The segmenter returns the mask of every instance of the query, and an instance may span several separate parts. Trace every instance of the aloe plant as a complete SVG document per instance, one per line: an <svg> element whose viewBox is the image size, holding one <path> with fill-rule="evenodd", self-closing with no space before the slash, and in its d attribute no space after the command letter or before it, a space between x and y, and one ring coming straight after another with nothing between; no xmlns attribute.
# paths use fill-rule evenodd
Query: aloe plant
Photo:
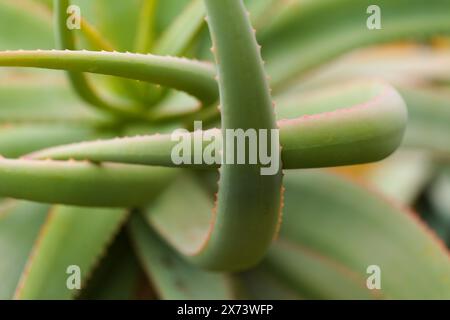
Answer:
<svg viewBox="0 0 450 320"><path fill-rule="evenodd" d="M20 24L14 37L0 33L0 95L0 154L0 197L0 299L128 299L132 298L203 299L273 298L278 299L367 299L450 298L450 262L447 249L409 210L358 182L336 175L322 168L377 162L389 156L401 146L408 121L406 99L411 116L405 143L434 152L450 152L445 143L413 136L432 126L440 138L448 132L445 124L432 117L424 117L420 106L431 101L442 117L448 116L444 99L415 87L400 86L399 90L384 80L362 79L325 89L322 80L307 80L307 71L360 46L410 38L412 33L422 39L450 31L447 0L429 0L429 10L423 10L419 1L377 1L387 14L382 32L366 29L366 8L374 1L318 0L287 4L277 0L163 0L110 1L28 0L19 3L4 0L0 5L0 15L9 17L9 23L24 23L37 28L33 38ZM173 161L172 153L178 142L173 140L173 132L178 129L191 141L200 136L216 137L225 158L230 151L225 133L227 129L268 130L275 145L263 141L282 165L273 175L261 175L265 163L233 164L196 163L212 140L204 140L192 151L191 160L181 166ZM81 31L67 28L67 8L74 4L81 8ZM382 269L382 289L367 287L368 267L375 265ZM322 26L324 16L331 18L327 28ZM194 130L197 122L202 120L203 130ZM378 184L381 191L387 193L384 183ZM66 83L61 77L60 70L67 74ZM337 80L347 78L345 72Z"/></svg>

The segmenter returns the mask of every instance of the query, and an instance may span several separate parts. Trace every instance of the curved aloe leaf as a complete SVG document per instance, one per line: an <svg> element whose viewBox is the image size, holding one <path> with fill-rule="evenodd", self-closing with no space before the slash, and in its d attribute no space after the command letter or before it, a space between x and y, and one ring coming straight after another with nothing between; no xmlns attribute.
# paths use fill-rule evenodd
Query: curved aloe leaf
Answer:
<svg viewBox="0 0 450 320"><path fill-rule="evenodd" d="M224 274L204 271L194 266L182 258L163 242L146 224L142 218L137 215L130 221L129 228L130 235L134 243L135 250L142 263L144 269L147 275L150 279L160 298L165 299L232 299L233 295L232 285L230 277Z"/></svg>
<svg viewBox="0 0 450 320"><path fill-rule="evenodd" d="M379 191L402 204L412 206L416 202L435 174L433 157L430 153L422 151L414 150L400 149L394 155L370 169L367 173L364 178Z"/></svg>
<svg viewBox="0 0 450 320"><path fill-rule="evenodd" d="M97 262L103 254L127 216L126 209L98 209L55 206L51 210L43 227L40 232L39 237L30 256L15 294L16 299L71 299L77 294L77 290L72 289L67 286L69 275L67 271L70 265L79 267L82 287L91 273Z"/></svg>
<svg viewBox="0 0 450 320"><path fill-rule="evenodd" d="M445 167L442 171L436 181L433 185L431 189L431 193L430 197L433 204L437 212L446 223L450 226L450 200L448 196L450 192L450 169Z"/></svg>
<svg viewBox="0 0 450 320"><path fill-rule="evenodd" d="M83 206L116 207L140 207L149 203L172 178L177 173L176 169L113 164L106 164L98 165L87 162L67 162L0 159L0 196L30 200L40 202Z"/></svg>
<svg viewBox="0 0 450 320"><path fill-rule="evenodd" d="M280 101L276 109L279 120L281 151L283 168L288 169L334 166L368 162L380 160L392 153L401 143L406 124L406 109L403 101L396 91L388 85L378 82L362 82L362 83L336 87L315 94L291 96ZM38 152L31 156L37 158L70 159L117 162L152 165L175 166L171 157L171 151L179 142L168 134L145 137L126 138L115 140L83 143L53 148ZM192 149L192 160L209 145L211 141L203 141L203 150ZM222 138L216 128L202 134ZM195 133L186 133L187 138L194 142ZM205 164L199 165L187 165L204 168L212 167Z"/></svg>
<svg viewBox="0 0 450 320"><path fill-rule="evenodd" d="M381 268L381 288L378 292L383 298L398 299L450 299L450 262L448 251L414 215L391 201L386 200L355 183L336 176L319 172L293 172L286 175L285 213L281 237L307 248L336 261L364 279L368 279L367 268L373 264ZM298 194L304 195L300 201ZM348 231L350 224L352 233Z"/></svg>
<svg viewBox="0 0 450 320"><path fill-rule="evenodd" d="M181 58L114 52L99 52L60 50L43 51L38 49L37 51L8 51L0 52L0 66L9 67L29 67L53 69L111 75L158 84L180 90L195 96L206 105L214 102L218 97L217 85L214 79L214 71L208 64Z"/></svg>
<svg viewBox="0 0 450 320"><path fill-rule="evenodd" d="M17 201L5 201L1 203L0 214L0 274L2 281L0 288L0 299L4 300L8 299L12 299L28 257L41 227L44 222L48 212L49 206L40 204Z"/></svg>
<svg viewBox="0 0 450 320"><path fill-rule="evenodd" d="M274 85L278 88L286 84L296 76L316 66L352 49L373 44L401 39L422 38L442 32L450 33L450 21L447 14L450 10L450 3L445 0L428 0L424 11L422 0L327 0L302 2L292 6L283 17L279 19L277 24L260 37L265 50L264 55L268 62L268 70L273 80ZM381 8L382 30L370 30L367 26L367 20L370 15L366 13L369 5L377 5Z"/></svg>

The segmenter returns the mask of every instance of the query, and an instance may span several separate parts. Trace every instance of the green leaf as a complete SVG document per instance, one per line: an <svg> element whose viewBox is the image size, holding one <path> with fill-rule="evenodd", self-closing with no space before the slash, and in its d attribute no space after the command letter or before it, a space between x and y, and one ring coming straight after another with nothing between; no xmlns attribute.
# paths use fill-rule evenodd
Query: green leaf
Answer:
<svg viewBox="0 0 450 320"><path fill-rule="evenodd" d="M0 126L0 155L11 158L18 157L43 148L70 143L78 142L82 141L93 140L101 135L91 128L81 126L56 124L52 125L44 124L33 124L29 125L8 125Z"/></svg>
<svg viewBox="0 0 450 320"><path fill-rule="evenodd" d="M407 104L410 115L410 121L406 132L404 145L408 147L419 148L431 151L438 156L450 157L450 146L448 137L450 136L450 91L445 91L439 92L439 90L414 88L403 88L400 91Z"/></svg>
<svg viewBox="0 0 450 320"><path fill-rule="evenodd" d="M98 209L55 206L51 211L34 247L21 278L20 283L15 294L15 299L71 299L77 294L77 290L71 289L66 284L71 283L69 277L74 274L67 271L69 266L75 266L79 267L82 286L90 275L93 269L127 216L127 211L120 209Z"/></svg>
<svg viewBox="0 0 450 320"><path fill-rule="evenodd" d="M136 206L140 207L149 204L162 188L168 184L178 171L173 169L114 164L106 164L98 165L87 162L62 162L52 161L16 160L0 159L0 196L17 198L40 202L84 206L107 207L131 207Z"/></svg>
<svg viewBox="0 0 450 320"><path fill-rule="evenodd" d="M160 298L165 299L233 299L233 294L232 285L230 277L226 274L216 273L201 270L182 258L164 243L147 225L145 221L136 214L132 219L129 225L130 235L133 241L135 250L142 263L144 270L151 281Z"/></svg>
<svg viewBox="0 0 450 320"><path fill-rule="evenodd" d="M391 86L375 81L367 81L349 85L335 87L308 94L289 96L280 101L276 109L280 133L281 152L283 168L288 169L333 166L361 163L381 160L391 154L401 143L406 124L406 107L401 97ZM138 137L77 144L53 148L38 152L32 156L38 158L68 159L72 158L80 160L103 161L166 166L176 166L171 157L172 151L179 143L178 139L173 139L171 134L142 137ZM211 142L203 139L202 150L192 148L191 165L184 164L188 167L213 168L218 165L197 164L193 161L196 156L202 156L202 152ZM221 135L217 129L202 132L204 137L208 135L221 139ZM198 133L185 133L184 138L192 143L198 137Z"/></svg>
<svg viewBox="0 0 450 320"><path fill-rule="evenodd" d="M447 249L411 212L371 192L360 185L333 175L313 171L311 172L293 172L288 174L285 180L286 190L282 237L338 262L365 279L370 276L365 272L370 265L378 265L381 269L381 289L379 293L383 298L394 299L450 299L450 261Z"/></svg>
<svg viewBox="0 0 450 320"><path fill-rule="evenodd" d="M278 0L244 0L245 5L248 9L252 23L259 32L266 29L271 27L273 20L278 17L281 10L290 6L289 0L288 1Z"/></svg>
<svg viewBox="0 0 450 320"><path fill-rule="evenodd" d="M436 212L447 226L450 233L450 200L448 196L450 193L450 169L444 167L440 174L434 183L430 191L430 197L433 206Z"/></svg>
<svg viewBox="0 0 450 320"><path fill-rule="evenodd" d="M276 110L279 119L288 119L279 121L283 164L284 168L321 167L370 162L383 159L395 151L402 141L407 121L407 111L404 101L397 91L390 86L377 81L363 82L335 87L328 90L322 90L308 96L289 97L286 101L280 102Z"/></svg>
<svg viewBox="0 0 450 320"><path fill-rule="evenodd" d="M45 220L48 212L49 206L27 202L16 201L12 200L6 200L1 203L0 214L0 275L1 279L0 292L0 299L4 300L8 299L12 299L21 275L40 229Z"/></svg>
<svg viewBox="0 0 450 320"><path fill-rule="evenodd" d="M214 72L209 64L199 62L181 58L113 52L66 51L51 50L53 51L22 51L0 52L0 66L32 67L39 68L53 69L111 75L158 84L186 92L196 97L206 105L214 102L218 98L217 85L214 79Z"/></svg>
<svg viewBox="0 0 450 320"><path fill-rule="evenodd" d="M405 39L422 39L440 33L450 33L450 21L447 14L450 10L450 2L443 0L428 0L424 10L422 0L328 0L324 1L314 1L300 2L290 8L282 18L278 19L277 24L260 37L262 44L265 49L264 55L268 62L268 71L277 90L286 85L297 76L317 66L353 49L374 44ZM381 16L382 30L370 30L367 26L367 21L370 16L367 12L369 5L378 5L381 10Z"/></svg>

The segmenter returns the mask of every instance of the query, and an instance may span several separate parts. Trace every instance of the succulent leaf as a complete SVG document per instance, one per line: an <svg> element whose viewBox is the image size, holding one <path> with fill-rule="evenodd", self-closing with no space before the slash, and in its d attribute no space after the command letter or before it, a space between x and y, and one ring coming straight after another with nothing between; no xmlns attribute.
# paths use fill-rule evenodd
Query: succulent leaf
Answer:
<svg viewBox="0 0 450 320"><path fill-rule="evenodd" d="M362 287L368 276L367 268L372 265L377 265L382 269L380 294L386 299L448 299L450 295L449 275L450 261L448 251L429 229L418 220L414 213L360 185L341 177L320 172L291 172L286 175L285 214L281 237L317 252L344 265L362 278ZM353 230L347 230L350 222ZM298 194L304 195L300 201Z"/></svg>

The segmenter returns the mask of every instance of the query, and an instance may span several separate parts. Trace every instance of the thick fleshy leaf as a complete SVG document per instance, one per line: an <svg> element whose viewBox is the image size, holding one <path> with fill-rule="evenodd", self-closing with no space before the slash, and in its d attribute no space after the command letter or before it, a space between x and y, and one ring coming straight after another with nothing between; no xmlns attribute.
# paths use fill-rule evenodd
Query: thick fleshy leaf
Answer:
<svg viewBox="0 0 450 320"><path fill-rule="evenodd" d="M15 294L15 299L70 299L77 295L78 290L70 286L77 282L74 277L80 276L81 286L89 276L124 221L127 215L126 209L99 209L55 206L51 210L35 244L26 266ZM74 265L77 269L72 269Z"/></svg>
<svg viewBox="0 0 450 320"><path fill-rule="evenodd" d="M168 169L164 168L114 164L105 164L99 165L87 162L67 162L0 159L0 196L16 198L40 202L84 206L107 207L141 207L151 202L156 195L166 186L177 173L177 169Z"/></svg>
<svg viewBox="0 0 450 320"><path fill-rule="evenodd" d="M195 96L207 106L218 98L217 84L214 80L214 70L209 64L180 58L127 53L59 50L50 51L10 51L0 52L0 66L9 67L29 67L53 69L111 75L158 84L180 90Z"/></svg>
<svg viewBox="0 0 450 320"><path fill-rule="evenodd" d="M315 171L309 172L293 172L288 174L285 180L286 188L284 218L281 236L302 246L338 262L364 280L361 285L365 286L365 281L371 275L367 273L367 267L375 265L381 268L381 289L378 293L382 298L401 299L450 299L450 262L448 251L412 213L390 201L386 200L357 184L337 176Z"/></svg>
<svg viewBox="0 0 450 320"><path fill-rule="evenodd" d="M47 205L7 200L1 203L0 214L0 276L1 280L0 291L0 300L12 299L27 260L40 229L44 222L50 207Z"/></svg>
<svg viewBox="0 0 450 320"><path fill-rule="evenodd" d="M450 153L448 138L450 131L450 91L443 89L423 88L415 86L399 86L399 93L404 100L408 110L408 123L406 127L405 136L402 145L406 147L424 149L432 152L436 155L448 158ZM279 118L318 112L323 111L329 108L333 109L342 104L351 104L350 100L356 98L363 93L362 87L366 87L367 80L363 81L359 80L359 84L345 88L341 86L329 86L320 88L313 91L287 94L278 98L277 115Z"/></svg>
<svg viewBox="0 0 450 320"><path fill-rule="evenodd" d="M189 47L194 41L205 25L204 17L206 16L203 0L193 0L177 15L171 23L159 36L154 42L150 50L141 50L144 52L150 52L157 55L184 56ZM166 92L161 90L161 88L153 87L143 84L141 92L147 92L150 97L156 95L158 101L166 96ZM145 2L145 6L153 6L146 9L153 9L153 16L159 16L165 1L159 1L153 0L153 5L151 3L152 1ZM145 41L149 42L149 36L141 41L144 47L150 46ZM155 25L151 26L156 29L156 23L157 17L153 17L155 21L150 21ZM152 19L144 15L140 19ZM156 30L151 31L155 34Z"/></svg>
<svg viewBox="0 0 450 320"><path fill-rule="evenodd" d="M328 1L313 1L299 2L290 8L282 18L278 19L277 24L261 36L265 56L268 62L268 70L277 88L308 70L357 47L402 39L423 38L442 32L450 33L450 21L447 14L450 10L450 3L446 0L429 0L424 10L422 0L332 0ZM367 10L373 5L377 5L381 11L381 30L372 30L366 25L375 12Z"/></svg>
<svg viewBox="0 0 450 320"><path fill-rule="evenodd" d="M323 167L333 165L353 164L380 160L389 155L399 146L403 138L407 120L407 109L401 96L390 86L377 81L369 81L339 86L310 95L308 100L301 97L288 98L286 102L280 102L276 110L278 118L286 120L278 121L283 155L282 160L285 168L302 168L301 163L307 164L311 167Z"/></svg>
<svg viewBox="0 0 450 320"><path fill-rule="evenodd" d="M369 82L340 86L310 94L304 94L286 98L281 101L276 109L279 120L281 151L283 168L288 169L346 165L380 160L392 153L401 143L406 123L406 110L403 100L393 88L383 83ZM32 157L41 158L65 159L72 158L80 160L106 161L152 165L175 166L172 156L172 151L180 142L170 134L145 137L139 137L77 144L49 149L37 153ZM185 166L212 167L205 164L197 165L193 160L204 152L211 142L203 138L203 149L193 148L193 141L200 138L194 133L186 133L183 138L191 144L192 165ZM220 132L216 129L203 132L203 137L212 136L218 140L222 139Z"/></svg>
<svg viewBox="0 0 450 320"><path fill-rule="evenodd" d="M8 125L0 126L0 153L2 156L12 158L21 156L47 147L89 140L93 140L103 135L88 127L72 125L62 125L32 124L30 125Z"/></svg>
<svg viewBox="0 0 450 320"><path fill-rule="evenodd" d="M220 273L216 273L205 271L193 265L180 256L164 243L148 226L145 220L137 215L131 221L129 225L129 232L134 244L135 251L140 259L143 267L153 286L160 298L165 299L232 299L233 295L232 284L230 276Z"/></svg>

